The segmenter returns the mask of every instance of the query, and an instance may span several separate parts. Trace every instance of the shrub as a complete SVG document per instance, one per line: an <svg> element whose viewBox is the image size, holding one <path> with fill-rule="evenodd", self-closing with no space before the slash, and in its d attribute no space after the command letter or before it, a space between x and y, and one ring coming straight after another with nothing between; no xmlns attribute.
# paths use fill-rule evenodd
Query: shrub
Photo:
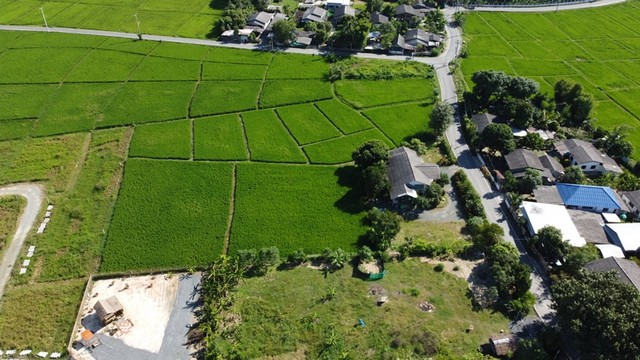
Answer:
<svg viewBox="0 0 640 360"><path fill-rule="evenodd" d="M486 219L486 215L480 197L473 187L465 174L462 170L458 170L451 178L452 184L458 196L459 202L462 206L463 212L466 218L479 217Z"/></svg>
<svg viewBox="0 0 640 360"><path fill-rule="evenodd" d="M287 259L287 263L297 266L305 262L307 257L305 252L303 249L299 249L288 255Z"/></svg>
<svg viewBox="0 0 640 360"><path fill-rule="evenodd" d="M444 269L444 264L440 263L438 263L434 268L435 271L438 272L442 272Z"/></svg>

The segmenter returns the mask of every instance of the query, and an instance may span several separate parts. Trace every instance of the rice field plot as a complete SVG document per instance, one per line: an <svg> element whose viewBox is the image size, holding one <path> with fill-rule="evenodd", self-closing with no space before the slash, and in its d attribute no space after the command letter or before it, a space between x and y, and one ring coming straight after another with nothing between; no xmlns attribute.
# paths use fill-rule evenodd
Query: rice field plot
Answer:
<svg viewBox="0 0 640 360"><path fill-rule="evenodd" d="M637 101L640 97L640 89L636 89L620 91L614 91L607 93L612 99L629 112L635 115L636 119L640 113L640 102Z"/></svg>
<svg viewBox="0 0 640 360"><path fill-rule="evenodd" d="M36 125L34 134L40 136L66 133L89 130L93 129L96 122L103 118L103 113L109 104L114 98L122 86L122 83L77 83L62 85L53 96L51 101L46 110L39 118Z"/></svg>
<svg viewBox="0 0 640 360"><path fill-rule="evenodd" d="M393 146L390 140L383 134L379 130L374 128L334 139L305 146L303 149L309 158L311 163L316 164L344 164L352 161L351 155L354 150L365 142L370 140L377 139L387 143L389 146Z"/></svg>
<svg viewBox="0 0 640 360"><path fill-rule="evenodd" d="M372 80L342 80L335 83L337 94L350 104L356 108L363 108L381 105L422 100L433 101L434 97L434 85L433 80L419 79L403 79L399 80L374 81Z"/></svg>
<svg viewBox="0 0 640 360"><path fill-rule="evenodd" d="M592 82L602 90L613 90L622 89L639 86L624 76L608 67L605 63L585 61L577 61L572 63L572 65L581 72Z"/></svg>
<svg viewBox="0 0 640 360"><path fill-rule="evenodd" d="M205 80L262 80L267 70L267 66L242 64L223 64L211 62L203 62L202 79Z"/></svg>
<svg viewBox="0 0 640 360"><path fill-rule="evenodd" d="M265 108L323 100L333 98L330 82L319 80L267 80L264 85L259 102L260 108Z"/></svg>
<svg viewBox="0 0 640 360"><path fill-rule="evenodd" d="M558 56L549 49L546 48L542 42L538 41L513 41L509 43L526 59L560 60ZM516 60L515 58L510 60Z"/></svg>
<svg viewBox="0 0 640 360"><path fill-rule="evenodd" d="M317 167L269 164L238 164L237 169L237 181L234 219L230 244L230 254L242 249L274 246L278 247L282 257L302 247L309 254L321 253L324 248L341 248L347 251L354 250L358 237L364 233L360 214L349 213L341 208L342 204L349 204L357 199L351 198L350 188L339 185L341 168L334 167Z"/></svg>
<svg viewBox="0 0 640 360"><path fill-rule="evenodd" d="M65 79L65 81L74 82L118 81L123 81L128 79L130 74L143 59L143 55L120 52L109 50L101 50L97 49L90 52L71 72Z"/></svg>
<svg viewBox="0 0 640 360"><path fill-rule="evenodd" d="M10 23L11 20L22 15L39 4L35 1L29 1L19 2L7 0L2 0L0 4L3 10L0 14L0 21L6 23Z"/></svg>
<svg viewBox="0 0 640 360"><path fill-rule="evenodd" d="M207 38L211 32L212 24L212 15L208 14L197 14L192 17L186 22L181 25L176 31L176 35L181 37L196 38ZM220 14L218 17L222 16Z"/></svg>
<svg viewBox="0 0 640 360"><path fill-rule="evenodd" d="M120 90L104 113L104 119L97 122L96 127L102 127L150 122L157 121L178 119L187 117L187 111L196 83L192 82L127 82Z"/></svg>
<svg viewBox="0 0 640 360"><path fill-rule="evenodd" d="M474 73L478 71L490 69L498 71L502 71L510 75L514 75L516 74L512 67L507 59L500 57L489 57L473 56L473 61L463 61L461 68L465 76L470 78ZM474 85L470 82L469 85L471 87Z"/></svg>
<svg viewBox="0 0 640 360"><path fill-rule="evenodd" d="M174 121L136 126L129 150L129 155L135 157L143 157L165 159L189 159L191 156L191 120Z"/></svg>
<svg viewBox="0 0 640 360"><path fill-rule="evenodd" d="M0 83L57 83L63 80L66 74L71 71L74 65L79 61L90 51L90 49L68 48L64 49L60 48L30 48L28 49L11 49L6 51L0 55L0 68L3 70L0 73Z"/></svg>
<svg viewBox="0 0 640 360"><path fill-rule="evenodd" d="M165 81L178 80L197 80L200 75L200 62L190 60L166 58L147 56L133 72L129 79L135 81L152 81L161 80Z"/></svg>
<svg viewBox="0 0 640 360"><path fill-rule="evenodd" d="M322 56L314 56L291 54L275 54L267 75L267 79L323 79L329 70L329 65Z"/></svg>
<svg viewBox="0 0 640 360"><path fill-rule="evenodd" d="M232 164L129 159L126 164L125 175L103 254L101 272L167 268L184 268L206 264L222 253L228 218L231 193Z"/></svg>
<svg viewBox="0 0 640 360"><path fill-rule="evenodd" d="M218 47L212 47L204 61L225 63L246 64L266 65L270 64L274 55L272 53L261 51L251 51Z"/></svg>
<svg viewBox="0 0 640 360"><path fill-rule="evenodd" d="M256 104L261 84L259 81L221 81L215 82L209 81L205 81L200 83L196 91L191 105L190 112L190 116L203 116L257 109Z"/></svg>
<svg viewBox="0 0 640 360"><path fill-rule="evenodd" d="M590 54L582 47L578 46L576 42L568 40L561 41L549 40L544 40L541 45L557 56L565 60L581 61L586 60L592 60L595 58Z"/></svg>
<svg viewBox="0 0 640 360"><path fill-rule="evenodd" d="M373 126L366 118L351 108L340 101L335 99L316 103L317 108L327 117L329 118L334 125L340 129L343 133L348 134L367 129Z"/></svg>
<svg viewBox="0 0 640 360"><path fill-rule="evenodd" d="M201 118L194 120L194 155L195 159L213 160L248 160L247 146L245 142L243 127L241 120L237 114L230 114L215 117Z"/></svg>
<svg viewBox="0 0 640 360"><path fill-rule="evenodd" d="M160 46L165 43L161 43L149 41L139 41L131 39L115 38L107 38L102 42L97 45L100 49L105 49L137 54L146 55L153 51L156 48Z"/></svg>
<svg viewBox="0 0 640 360"><path fill-rule="evenodd" d="M302 104L293 106L278 108L277 112L287 128L293 135L297 142L302 145L332 138L337 137L341 135L334 125L312 104Z"/></svg>
<svg viewBox="0 0 640 360"><path fill-rule="evenodd" d="M516 22L512 19L508 17L496 17L492 19L490 26L498 34L505 32L509 33L511 39L529 41L534 40L533 36L524 29Z"/></svg>
<svg viewBox="0 0 640 360"><path fill-rule="evenodd" d="M246 112L241 115L245 129L250 152L250 159L256 161L303 163L307 161L303 153L273 110L268 109L251 112Z"/></svg>
<svg viewBox="0 0 640 360"><path fill-rule="evenodd" d="M160 42L149 55L156 57L161 57L201 61L210 52L210 47L204 46L195 46L188 44L164 42Z"/></svg>
<svg viewBox="0 0 640 360"><path fill-rule="evenodd" d="M570 67L564 60L545 60L544 62L545 66L541 67L540 64L540 60L534 59L521 59L515 58L509 60L512 68L516 69L518 75L527 77L530 76L547 76L570 75L576 72Z"/></svg>
<svg viewBox="0 0 640 360"><path fill-rule="evenodd" d="M22 138L30 135L33 127L34 119L15 119L13 120L0 120L0 140L6 140Z"/></svg>
<svg viewBox="0 0 640 360"><path fill-rule="evenodd" d="M412 104L378 108L363 112L381 131L394 141L395 145L400 145L403 141L407 141L413 138L423 138L426 133L430 131L429 124L429 116L433 105L425 103L426 104Z"/></svg>
<svg viewBox="0 0 640 360"><path fill-rule="evenodd" d="M33 118L37 117L56 89L57 85L0 85L0 119L6 119Z"/></svg>
<svg viewBox="0 0 640 360"><path fill-rule="evenodd" d="M608 39L597 40L592 39L576 41L575 43L589 53L593 57L600 57L600 54L607 54L608 59L622 60L637 59L639 55L632 49L626 48L625 46L615 40L606 38Z"/></svg>
<svg viewBox="0 0 640 360"><path fill-rule="evenodd" d="M474 35L468 45L468 50L470 54L497 57L506 57L508 58L521 57L521 54L512 46L506 41L497 36L492 36Z"/></svg>
<svg viewBox="0 0 640 360"><path fill-rule="evenodd" d="M43 21L42 16L38 7L42 7L44 12L46 13L49 19L54 17L61 12L68 8L71 4L63 2L54 2L46 1L40 3L39 6L32 8L28 11L24 12L19 16L15 17L11 20L12 23L30 25L42 25Z"/></svg>

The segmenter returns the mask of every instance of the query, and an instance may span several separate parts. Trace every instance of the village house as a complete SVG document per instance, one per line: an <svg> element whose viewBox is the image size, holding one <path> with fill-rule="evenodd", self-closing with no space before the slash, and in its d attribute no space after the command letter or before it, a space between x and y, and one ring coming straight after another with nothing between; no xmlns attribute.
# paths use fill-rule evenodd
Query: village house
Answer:
<svg viewBox="0 0 640 360"><path fill-rule="evenodd" d="M411 53L415 51L415 47L409 44L407 44L406 45L404 36L400 35L397 35L396 37L389 48L388 53L394 55L404 55L406 51L407 52Z"/></svg>
<svg viewBox="0 0 640 360"><path fill-rule="evenodd" d="M636 218L640 218L640 189L635 191L627 192L621 192L621 197L624 203L629 207L630 211L634 214Z"/></svg>
<svg viewBox="0 0 640 360"><path fill-rule="evenodd" d="M586 245L586 240L580 234L573 222L569 213L565 207L561 205L549 204L533 202L523 201L520 209L523 217L525 218L529 235L533 236L537 234L539 230L546 226L552 226L561 230L564 241L575 247L581 247Z"/></svg>
<svg viewBox="0 0 640 360"><path fill-rule="evenodd" d="M271 21L274 15L273 13L263 12L258 12L249 16L246 23L245 29L252 29L257 31L261 33L267 28Z"/></svg>
<svg viewBox="0 0 640 360"><path fill-rule="evenodd" d="M640 290L640 266L633 261L614 257L610 257L602 259L596 260L586 264L585 268L590 271L595 272L604 272L615 271L620 281L629 285L633 286L638 290Z"/></svg>
<svg viewBox="0 0 640 360"><path fill-rule="evenodd" d="M592 144L582 140L576 139L569 139L555 142L554 146L560 155L569 157L572 166L578 166L585 174L592 175L609 173L622 175L623 171L613 159L599 150Z"/></svg>
<svg viewBox="0 0 640 360"><path fill-rule="evenodd" d="M370 20L373 25L376 25L385 24L389 22L389 18L386 16L378 12L373 12L371 15L371 16Z"/></svg>
<svg viewBox="0 0 640 360"><path fill-rule="evenodd" d="M331 11L343 6L350 6L352 1L348 0L328 0L325 5L326 9Z"/></svg>
<svg viewBox="0 0 640 360"><path fill-rule="evenodd" d="M356 9L352 8L353 7L346 5L348 6L341 6L335 9L333 16L333 23L336 24L344 17L346 16L350 16L354 17L357 13Z"/></svg>
<svg viewBox="0 0 640 360"><path fill-rule="evenodd" d="M415 47L422 47L428 49L440 46L441 42L443 41L442 36L435 34L427 32L421 29L411 29L406 32L405 37L405 43L409 44Z"/></svg>
<svg viewBox="0 0 640 360"><path fill-rule="evenodd" d="M640 223L609 223L604 226L605 232L613 244L619 246L626 255L638 255L640 248Z"/></svg>
<svg viewBox="0 0 640 360"><path fill-rule="evenodd" d="M603 186L597 186L562 183L557 183L556 188L565 206L570 209L577 209L601 213L622 213L626 211L626 207L623 206L622 200L611 188Z"/></svg>
<svg viewBox="0 0 640 360"><path fill-rule="evenodd" d="M533 151L526 149L515 149L514 151L504 156L507 165L512 174L517 178L524 176L527 169L534 169L540 172L544 183L549 184L553 183L564 173L564 169L560 163L555 158L551 157L546 154L542 155L538 155Z"/></svg>
<svg viewBox="0 0 640 360"><path fill-rule="evenodd" d="M435 164L427 163L413 150L406 147L400 147L390 151L387 171L390 183L390 197L395 202L400 199L406 197L417 198L419 193L423 192L427 186L440 177L440 172L439 167Z"/></svg>
<svg viewBox="0 0 640 360"><path fill-rule="evenodd" d="M309 8L304 12L300 21L304 23L309 22L323 22L327 20L327 10L317 6L314 6Z"/></svg>
<svg viewBox="0 0 640 360"><path fill-rule="evenodd" d="M472 122L475 124L478 134L482 134L482 133L487 126L491 124L496 120L497 116L489 113L482 113L480 114L476 114L472 115Z"/></svg>
<svg viewBox="0 0 640 360"><path fill-rule="evenodd" d="M395 16L399 21L410 22L414 22L420 20L424 15L423 13L413 7L409 5L401 4L403 5L398 5L395 9Z"/></svg>
<svg viewBox="0 0 640 360"><path fill-rule="evenodd" d="M493 356L502 357L507 356L511 354L515 351L517 347L518 341L517 337L513 334L506 334L502 333L500 334L492 335L489 340L490 351Z"/></svg>

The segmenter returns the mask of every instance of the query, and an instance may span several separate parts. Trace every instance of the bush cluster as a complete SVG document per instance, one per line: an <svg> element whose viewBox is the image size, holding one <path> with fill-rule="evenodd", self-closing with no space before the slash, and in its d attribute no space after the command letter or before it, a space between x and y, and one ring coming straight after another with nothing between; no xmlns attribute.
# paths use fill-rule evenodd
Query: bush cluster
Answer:
<svg viewBox="0 0 640 360"><path fill-rule="evenodd" d="M486 215L480 197L462 170L458 170L451 178L452 185L455 190L458 197L459 204L461 205L463 212L466 218L479 217L486 219Z"/></svg>

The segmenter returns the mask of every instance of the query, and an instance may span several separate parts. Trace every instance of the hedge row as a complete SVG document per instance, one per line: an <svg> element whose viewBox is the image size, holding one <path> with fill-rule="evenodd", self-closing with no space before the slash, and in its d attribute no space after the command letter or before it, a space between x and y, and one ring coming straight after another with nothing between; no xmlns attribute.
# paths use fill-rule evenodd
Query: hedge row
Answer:
<svg viewBox="0 0 640 360"><path fill-rule="evenodd" d="M458 170L451 178L452 185L455 190L458 197L458 201L462 208L464 214L467 219L474 217L480 217L486 220L486 215L480 197L471 184L466 175L462 170Z"/></svg>

